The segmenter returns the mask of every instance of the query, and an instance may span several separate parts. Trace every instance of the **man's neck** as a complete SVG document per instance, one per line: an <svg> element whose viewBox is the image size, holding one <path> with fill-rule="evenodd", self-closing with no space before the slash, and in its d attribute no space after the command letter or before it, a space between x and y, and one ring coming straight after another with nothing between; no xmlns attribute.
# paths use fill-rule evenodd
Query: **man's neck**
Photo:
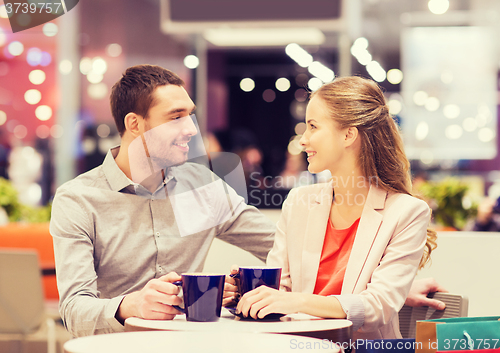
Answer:
<svg viewBox="0 0 500 353"><path fill-rule="evenodd" d="M126 142L122 139L118 154L115 158L115 161L117 165L128 178L132 180L129 158L128 153L128 143Z"/></svg>

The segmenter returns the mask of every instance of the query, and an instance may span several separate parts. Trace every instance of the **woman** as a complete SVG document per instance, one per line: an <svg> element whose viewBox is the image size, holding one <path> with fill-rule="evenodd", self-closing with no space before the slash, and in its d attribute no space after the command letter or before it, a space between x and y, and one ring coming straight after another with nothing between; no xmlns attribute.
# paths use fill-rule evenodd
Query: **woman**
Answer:
<svg viewBox="0 0 500 353"><path fill-rule="evenodd" d="M292 189L284 204L281 217L278 223L274 246L268 256L267 265L282 267L281 291L262 286L244 295L238 303L237 310L244 315L261 318L270 313L289 313L300 312L327 318L346 318L353 321L354 339L400 338L397 313L403 305L419 265L425 264L435 242L435 232L426 230L430 219L430 210L425 202L411 196L411 180L408 161L403 150L403 143L396 124L390 115L383 93L374 81L356 77L344 77L323 86L312 94L306 113L307 129L300 142L308 156L309 172L316 173L328 169L332 175L331 182Z"/></svg>

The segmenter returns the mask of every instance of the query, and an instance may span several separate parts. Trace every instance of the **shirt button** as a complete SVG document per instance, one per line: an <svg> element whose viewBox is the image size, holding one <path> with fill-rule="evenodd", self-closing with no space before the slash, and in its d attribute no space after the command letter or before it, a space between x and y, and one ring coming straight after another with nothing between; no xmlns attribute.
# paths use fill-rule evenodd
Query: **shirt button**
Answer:
<svg viewBox="0 0 500 353"><path fill-rule="evenodd" d="M160 232L156 232L156 236L159 237L160 236Z"/></svg>

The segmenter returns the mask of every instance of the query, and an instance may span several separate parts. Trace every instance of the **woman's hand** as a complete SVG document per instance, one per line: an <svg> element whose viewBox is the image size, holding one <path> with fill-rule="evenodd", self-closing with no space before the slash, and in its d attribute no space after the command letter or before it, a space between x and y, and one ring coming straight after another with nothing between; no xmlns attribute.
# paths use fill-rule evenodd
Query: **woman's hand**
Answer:
<svg viewBox="0 0 500 353"><path fill-rule="evenodd" d="M222 303L223 307L236 305L238 299L240 295L238 289L237 283L235 278L226 275L224 287L223 301ZM237 274L239 270L239 265L233 265L230 270L230 274L233 275Z"/></svg>
<svg viewBox="0 0 500 353"><path fill-rule="evenodd" d="M281 291L262 285L242 296L237 306L236 313L242 313L244 317L250 316L255 319L262 319L267 315L273 313L289 314L300 311L300 306L302 302L302 293L296 293Z"/></svg>

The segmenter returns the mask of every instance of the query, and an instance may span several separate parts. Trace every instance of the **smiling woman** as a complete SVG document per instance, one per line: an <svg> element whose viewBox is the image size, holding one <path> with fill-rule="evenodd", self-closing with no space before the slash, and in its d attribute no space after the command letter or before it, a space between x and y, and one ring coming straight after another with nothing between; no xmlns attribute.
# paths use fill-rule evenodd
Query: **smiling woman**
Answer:
<svg viewBox="0 0 500 353"><path fill-rule="evenodd" d="M432 248L436 232L428 231L429 242L426 237L431 212L426 203L411 196L409 166L398 129L389 112L383 93L375 82L358 77L344 77L323 86L313 93L306 112L307 127L300 141L308 156L310 172L317 173L327 169L333 174L331 181L293 189L284 203L275 238L274 246L267 259L267 265L283 268L280 291L262 286L243 295L236 309L244 315L261 318L270 313L287 313L300 312L327 318L347 318L353 322L355 332L354 339L400 338L397 313L404 303L418 267L425 262Z"/></svg>

